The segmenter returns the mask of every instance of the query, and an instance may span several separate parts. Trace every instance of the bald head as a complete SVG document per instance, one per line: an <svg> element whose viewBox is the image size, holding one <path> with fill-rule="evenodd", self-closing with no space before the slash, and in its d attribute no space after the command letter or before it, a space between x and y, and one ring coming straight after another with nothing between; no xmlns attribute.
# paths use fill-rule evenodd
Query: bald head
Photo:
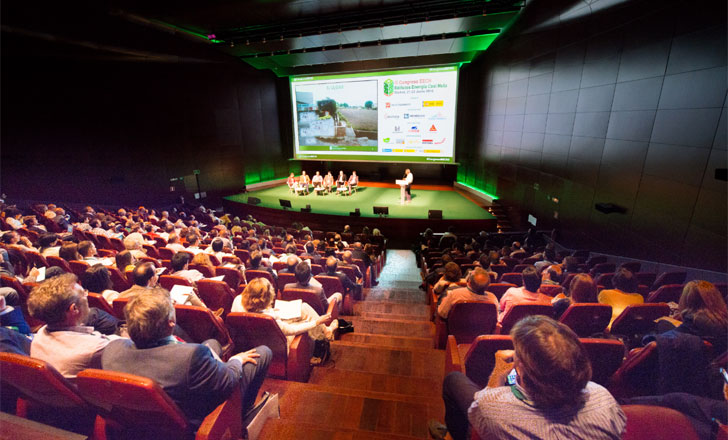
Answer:
<svg viewBox="0 0 728 440"><path fill-rule="evenodd" d="M475 268L471 273L468 280L468 285L471 290L477 294L481 294L485 293L490 283L490 275L484 269L480 268Z"/></svg>
<svg viewBox="0 0 728 440"><path fill-rule="evenodd" d="M344 261L348 263L352 263L353 260L352 253L351 251L345 251L342 255L343 262Z"/></svg>
<svg viewBox="0 0 728 440"><path fill-rule="evenodd" d="M326 259L326 269L327 273L332 273L336 272L336 271L338 264L336 257L330 256Z"/></svg>
<svg viewBox="0 0 728 440"><path fill-rule="evenodd" d="M299 263L299 258L294 255L292 255L287 258L286 263L289 268L293 270L295 270L296 265Z"/></svg>

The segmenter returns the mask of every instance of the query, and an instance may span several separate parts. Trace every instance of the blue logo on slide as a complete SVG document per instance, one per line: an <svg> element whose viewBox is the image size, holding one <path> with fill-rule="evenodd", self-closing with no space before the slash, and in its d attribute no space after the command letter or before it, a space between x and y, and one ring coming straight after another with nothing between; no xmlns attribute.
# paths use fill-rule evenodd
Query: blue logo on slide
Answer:
<svg viewBox="0 0 728 440"><path fill-rule="evenodd" d="M386 152L390 152L391 154L392 150L392 149L384 149L381 151Z"/></svg>

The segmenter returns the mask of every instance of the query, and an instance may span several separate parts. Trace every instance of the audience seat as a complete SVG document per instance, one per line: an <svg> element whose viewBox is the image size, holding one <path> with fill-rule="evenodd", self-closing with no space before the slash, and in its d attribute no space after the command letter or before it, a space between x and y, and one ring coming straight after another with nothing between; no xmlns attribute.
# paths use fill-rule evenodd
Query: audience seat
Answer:
<svg viewBox="0 0 728 440"><path fill-rule="evenodd" d="M607 386L608 381L621 365L623 361L625 353L625 345L620 341L611 339L579 338L586 350L592 366L592 381L604 386Z"/></svg>
<svg viewBox="0 0 728 440"><path fill-rule="evenodd" d="M626 431L622 436L622 440L661 440L670 438L684 440L698 440L699 438L687 416L671 408L657 406L639 405L621 405L627 419Z"/></svg>
<svg viewBox="0 0 728 440"><path fill-rule="evenodd" d="M113 289L118 292L122 292L130 288L131 288L132 284L121 271L117 268L108 266L107 268L109 271L111 280L113 285Z"/></svg>
<svg viewBox="0 0 728 440"><path fill-rule="evenodd" d="M659 318L670 314L670 309L668 305L664 303L652 303L650 304L637 304L629 305L614 321L611 326L610 333L617 335L622 335L630 337L637 335L643 335L654 330L656 325L654 321Z"/></svg>
<svg viewBox="0 0 728 440"><path fill-rule="evenodd" d="M318 264L313 264L312 262L311 267L311 271L313 276L315 276L323 273L323 269L322 265Z"/></svg>
<svg viewBox="0 0 728 440"><path fill-rule="evenodd" d="M215 276L224 276L223 281L235 292L240 284L242 277L241 271L236 268L230 268L222 266L216 266L215 269Z"/></svg>
<svg viewBox="0 0 728 440"><path fill-rule="evenodd" d="M208 279L202 279L197 282L197 286L199 297L209 309L214 310L223 309L223 316L227 315L230 311L236 295L235 291L232 290L228 284L223 281L219 281Z"/></svg>
<svg viewBox="0 0 728 440"><path fill-rule="evenodd" d="M16 403L16 415L20 417L34 420L57 427L88 435L92 433L95 415L95 411L88 405L77 391L75 387L54 368L46 362L26 356L9 353L0 353L0 382L4 388L3 392L9 388L16 390L19 396Z"/></svg>
<svg viewBox="0 0 728 440"><path fill-rule="evenodd" d="M297 280L294 273L283 272L285 273L278 273L278 280L277 282L278 292L282 292L286 284L297 283Z"/></svg>
<svg viewBox="0 0 728 440"><path fill-rule="evenodd" d="M667 284L661 286L656 290L651 292L647 298L645 302L650 303L666 303L670 302L679 303L680 298L682 294L683 288L683 284Z"/></svg>
<svg viewBox="0 0 728 440"><path fill-rule="evenodd" d="M80 279L88 268L90 268L90 266L87 262L83 261L75 260L71 260L73 261L68 262L72 272Z"/></svg>
<svg viewBox="0 0 728 440"><path fill-rule="evenodd" d="M21 300L21 309L26 321L32 330L35 331L43 325L45 324L44 322L32 317L28 311L27 304L28 297L34 285L23 284L16 278L5 275L0 275L0 284L4 287L9 287L15 289Z"/></svg>
<svg viewBox="0 0 728 440"><path fill-rule="evenodd" d="M201 343L208 339L216 339L220 344L222 348L221 359L226 362L233 353L233 342L227 329L220 318L215 317L210 308L175 304L176 322L191 338L196 343Z"/></svg>
<svg viewBox="0 0 728 440"><path fill-rule="evenodd" d="M264 314L243 312L241 313L230 313L226 318L225 322L235 345L235 352L242 352L260 345L267 345L271 350L273 355L268 372L268 376L292 381L307 382L309 378L311 370L310 360L313 353L314 342L306 333L295 336L289 347L287 347L287 340L273 317Z"/></svg>
<svg viewBox="0 0 728 440"><path fill-rule="evenodd" d="M334 276L324 275L316 275L314 278L321 283L325 294L327 298L337 292L342 293L342 297L344 294L344 290L343 286L341 282L338 278Z"/></svg>
<svg viewBox="0 0 728 440"><path fill-rule="evenodd" d="M458 344L471 343L474 339L480 335L492 334L496 326L498 313L496 304L473 301L467 301L454 304L449 312L447 320L443 320L440 316L436 314L435 321L436 330L435 337L435 348L444 349L447 341L448 335L454 336Z"/></svg>
<svg viewBox="0 0 728 440"><path fill-rule="evenodd" d="M143 248L146 254L150 257L156 259L161 259L161 257L155 246L148 244L142 244Z"/></svg>
<svg viewBox="0 0 728 440"><path fill-rule="evenodd" d="M270 273L264 270L247 269L245 272L245 277L248 283L252 281L253 279L258 278L266 278L271 284L276 289L276 283Z"/></svg>
<svg viewBox="0 0 728 440"><path fill-rule="evenodd" d="M112 308L114 316L121 320L125 320L124 309L127 303L129 302L130 298L116 298L112 303Z"/></svg>
<svg viewBox="0 0 728 440"><path fill-rule="evenodd" d="M86 400L99 409L100 415L97 419L94 431L96 439L103 440L113 438L155 439L170 438L193 438L200 440L225 439L229 438L236 439L242 437L242 403L240 390L236 389L231 396L204 419L195 435L184 414L158 384L151 379L124 373L93 369L88 369L79 373L77 380L79 392Z"/></svg>
<svg viewBox="0 0 728 440"><path fill-rule="evenodd" d="M123 243L121 239L114 237L109 237L109 240L112 246L112 249L114 249L119 252L121 252L125 250L124 244Z"/></svg>
<svg viewBox="0 0 728 440"><path fill-rule="evenodd" d="M486 386L490 375L495 365L495 353L500 350L513 350L512 338L508 335L483 335L479 336L470 344L457 344L455 337L451 335L447 338L446 355L446 363L445 372L446 374L453 371L458 371L464 374L481 388Z"/></svg>
<svg viewBox="0 0 728 440"><path fill-rule="evenodd" d="M580 337L589 337L595 334L604 332L610 321L612 313L612 308L610 305L595 303L572 303L563 314L559 321L569 327Z"/></svg>
<svg viewBox="0 0 728 440"><path fill-rule="evenodd" d="M520 274L523 270L529 266L528 264L517 264L509 271L512 272Z"/></svg>
<svg viewBox="0 0 728 440"><path fill-rule="evenodd" d="M29 264L37 268L42 267L49 267L49 264L44 256L38 252L32 251L25 251L24 254Z"/></svg>
<svg viewBox="0 0 728 440"><path fill-rule="evenodd" d="M523 283L522 275L519 271L518 273L514 272L508 272L503 274L502 274L499 280L499 283L507 283L514 284L518 287L522 287Z"/></svg>
<svg viewBox="0 0 728 440"><path fill-rule="evenodd" d="M614 273L616 270L616 264L612 263L598 263L589 271L589 275L593 278L599 274L606 273Z"/></svg>
<svg viewBox="0 0 728 440"><path fill-rule="evenodd" d="M193 287L193 284L185 278L179 276L171 275L161 275L159 278L159 282L162 287L168 290L172 290L173 286L178 284L185 286Z"/></svg>
<svg viewBox="0 0 728 440"><path fill-rule="evenodd" d="M334 319L338 319L339 313L339 307L337 301L329 301L328 307L325 309L317 294L310 290L295 288L287 288L281 292L281 299L285 301L292 301L300 299L305 303L312 307L319 316L330 313L331 317L325 324L329 326Z"/></svg>
<svg viewBox="0 0 728 440"><path fill-rule="evenodd" d="M559 285L547 284L542 284L539 288L538 292L549 296L554 297L559 294L563 292L563 287Z"/></svg>
<svg viewBox="0 0 728 440"><path fill-rule="evenodd" d="M73 272L68 262L60 257L52 256L47 256L46 259L50 267L59 267L65 271L69 273Z"/></svg>
<svg viewBox="0 0 728 440"><path fill-rule="evenodd" d="M233 252L235 256L236 256L241 260L243 264L247 264L248 261L250 257L249 251L248 250L240 249L235 249Z"/></svg>
<svg viewBox="0 0 728 440"><path fill-rule="evenodd" d="M196 270L202 273L203 277L206 278L211 278L215 276L215 271L214 267L206 266L208 265L196 264L190 263L188 267L191 270Z"/></svg>
<svg viewBox="0 0 728 440"><path fill-rule="evenodd" d="M507 335L514 325L524 317L532 315L545 315L549 317L553 317L553 306L549 303L528 302L530 303L519 303L514 305L506 312L501 321L496 328L496 334Z"/></svg>
<svg viewBox="0 0 728 440"><path fill-rule="evenodd" d="M110 304L105 300L101 294L88 291L88 301L89 307L95 307L99 309L112 315L114 315L114 311Z"/></svg>
<svg viewBox="0 0 728 440"><path fill-rule="evenodd" d="M518 287L516 284L508 283L491 283L486 290L492 293L496 296L499 301L501 298L509 288Z"/></svg>
<svg viewBox="0 0 728 440"><path fill-rule="evenodd" d="M634 274L637 279L639 284L642 285L647 286L648 288L654 284L658 274L651 272L638 272Z"/></svg>
<svg viewBox="0 0 728 440"><path fill-rule="evenodd" d="M165 247L160 247L156 249L159 256L162 260L170 260L174 257L175 251L169 248Z"/></svg>
<svg viewBox="0 0 728 440"><path fill-rule="evenodd" d="M687 272L683 271L667 271L660 274L651 287L653 291L664 285L673 284L683 284L687 276Z"/></svg>
<svg viewBox="0 0 728 440"><path fill-rule="evenodd" d="M601 273L594 279L597 286L601 286L605 289L613 289L613 285L612 280L615 274L614 272L609 272L607 273Z"/></svg>

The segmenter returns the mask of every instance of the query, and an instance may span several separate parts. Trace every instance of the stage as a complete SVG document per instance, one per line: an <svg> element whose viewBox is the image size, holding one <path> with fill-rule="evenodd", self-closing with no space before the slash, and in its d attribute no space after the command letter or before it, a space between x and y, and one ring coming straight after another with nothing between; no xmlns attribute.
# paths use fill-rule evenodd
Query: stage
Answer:
<svg viewBox="0 0 728 440"><path fill-rule="evenodd" d="M317 195L312 192L307 195L294 195L285 184L224 197L224 205L227 211L242 217L249 214L270 225L289 225L296 220L316 230L342 230L344 224L350 224L356 232L366 225L372 228L379 228L392 244L399 247L407 247L418 234L430 226L437 232L443 232L451 223L461 232L496 231L496 219L486 209L485 204L450 186L436 185L412 185L412 202L400 206L400 189L397 185L372 182L361 182L359 189L350 196L333 194ZM373 206L388 207L389 216L381 217L373 213ZM441 210L443 220L428 219L428 210ZM279 203L280 199L291 201L292 209L283 209ZM361 216L350 216L358 207ZM300 212L309 204L312 212ZM256 204L250 204L250 197L261 201Z"/></svg>

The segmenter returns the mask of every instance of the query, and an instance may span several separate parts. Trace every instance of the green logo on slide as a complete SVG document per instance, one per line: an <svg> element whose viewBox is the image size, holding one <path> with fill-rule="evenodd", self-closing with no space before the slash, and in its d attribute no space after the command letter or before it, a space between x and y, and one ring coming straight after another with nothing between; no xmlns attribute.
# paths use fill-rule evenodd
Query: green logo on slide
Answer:
<svg viewBox="0 0 728 440"><path fill-rule="evenodd" d="M388 79L384 81L384 94L387 96L391 96L393 93L393 81L390 79Z"/></svg>

